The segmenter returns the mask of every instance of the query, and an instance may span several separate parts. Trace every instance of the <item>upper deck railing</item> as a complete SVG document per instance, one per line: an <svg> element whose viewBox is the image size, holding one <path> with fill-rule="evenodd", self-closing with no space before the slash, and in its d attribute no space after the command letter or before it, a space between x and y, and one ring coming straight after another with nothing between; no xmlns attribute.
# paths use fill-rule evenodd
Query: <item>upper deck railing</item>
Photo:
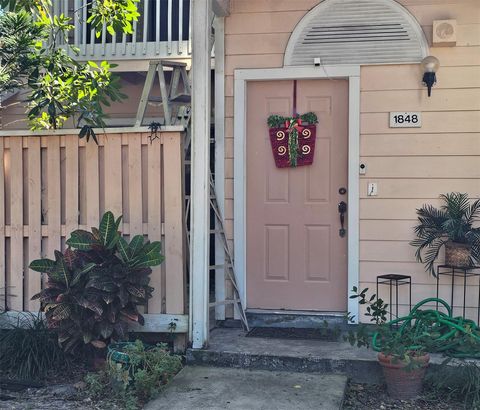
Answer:
<svg viewBox="0 0 480 410"><path fill-rule="evenodd" d="M99 38L87 22L91 8L92 0L55 0L54 5L54 14L64 14L73 17L75 28L70 42L80 50L77 60L101 60L105 59L110 61L164 58L190 58L191 54L190 9L190 0L140 0L137 5L140 16L137 21L133 23L133 34L124 34L110 35L104 27Z"/></svg>

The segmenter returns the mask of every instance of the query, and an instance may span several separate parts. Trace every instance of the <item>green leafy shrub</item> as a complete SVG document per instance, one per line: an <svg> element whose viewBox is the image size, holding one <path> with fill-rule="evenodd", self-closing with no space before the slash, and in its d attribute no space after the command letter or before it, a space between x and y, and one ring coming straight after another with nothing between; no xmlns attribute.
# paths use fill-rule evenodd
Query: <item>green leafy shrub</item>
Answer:
<svg viewBox="0 0 480 410"><path fill-rule="evenodd" d="M122 218L115 219L111 211L103 215L99 228L92 228L92 232L81 230L74 231L66 242L68 246L65 252L55 251L55 260L41 259L33 261L29 266L33 270L46 273L48 279L44 290L31 299L40 299L46 313L48 326L57 330L59 342L67 352L88 344L97 348L104 348L110 340L116 341L125 339L128 323L133 321L144 325L144 319L136 307L146 304L154 289L148 285L153 266L159 265L163 260L160 242L145 242L142 235L133 236L129 244L122 236L118 229Z"/></svg>
<svg viewBox="0 0 480 410"><path fill-rule="evenodd" d="M128 363L120 363L113 360L113 355L109 353L108 365L105 371L87 374L85 378L88 393L94 397L103 397L107 395L122 404L128 410L138 409L158 392L182 367L182 360L181 356L171 354L166 344L159 344L148 347L138 340L122 348L123 356L128 356Z"/></svg>
<svg viewBox="0 0 480 410"><path fill-rule="evenodd" d="M115 362L110 355L108 362L109 372L117 382L121 382L121 388L124 390L132 389L139 400L143 402L147 400L155 394L162 385L167 383L180 369L182 365L181 357L177 355L171 355L166 344L158 344L152 347L146 347L139 339L133 343L127 344L122 350L128 357L128 364Z"/></svg>
<svg viewBox="0 0 480 410"><path fill-rule="evenodd" d="M23 313L19 313L19 317L14 322L11 318L11 323L0 331L0 368L8 371L17 378L30 380L42 378L52 371L57 371L61 368L65 368L70 365L69 358L58 345L56 333L51 331L48 327L46 322L40 314Z"/></svg>

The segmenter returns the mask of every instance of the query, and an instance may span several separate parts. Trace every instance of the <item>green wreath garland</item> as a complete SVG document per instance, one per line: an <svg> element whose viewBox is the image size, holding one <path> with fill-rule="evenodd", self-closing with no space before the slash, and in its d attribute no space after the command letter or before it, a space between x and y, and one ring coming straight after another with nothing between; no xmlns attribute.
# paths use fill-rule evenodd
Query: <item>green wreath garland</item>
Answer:
<svg viewBox="0 0 480 410"><path fill-rule="evenodd" d="M289 162L291 167L296 167L299 153L298 133L302 126L302 124L307 124L312 125L318 123L318 118L316 114L312 112L309 112L304 114L290 117L284 117L276 114L268 116L267 123L270 128L281 128L283 127L287 129L288 137L288 148Z"/></svg>

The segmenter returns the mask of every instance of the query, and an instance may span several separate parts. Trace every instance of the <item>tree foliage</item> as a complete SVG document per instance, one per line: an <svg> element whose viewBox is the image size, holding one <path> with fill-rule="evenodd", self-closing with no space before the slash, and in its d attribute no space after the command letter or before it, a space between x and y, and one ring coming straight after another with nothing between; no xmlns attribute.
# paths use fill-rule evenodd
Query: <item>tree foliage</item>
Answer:
<svg viewBox="0 0 480 410"><path fill-rule="evenodd" d="M17 89L28 89L27 108L27 115L31 129L60 129L69 119L73 120L74 126L82 129L78 136L96 139L93 127L105 127L103 108L112 102L121 100L127 96L120 92L119 79L110 71L114 66L105 61L98 64L92 61L84 63L77 62L73 56L78 55L79 50L68 43L69 35L74 28L71 16L53 14L52 0L0 0L0 80L0 94ZM118 32L132 34L132 24L139 16L136 6L137 0L99 0L95 2L85 2L82 7L74 11L79 21L82 21L84 7L88 8L87 22L99 37L104 24L109 33L113 35Z"/></svg>

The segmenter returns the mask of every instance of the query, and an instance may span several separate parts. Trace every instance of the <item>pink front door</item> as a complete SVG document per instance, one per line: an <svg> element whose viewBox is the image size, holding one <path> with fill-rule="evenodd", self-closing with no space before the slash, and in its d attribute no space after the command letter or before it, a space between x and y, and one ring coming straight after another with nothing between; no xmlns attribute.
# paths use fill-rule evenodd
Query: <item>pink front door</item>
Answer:
<svg viewBox="0 0 480 410"><path fill-rule="evenodd" d="M347 200L347 195L338 193L340 188L347 188L348 144L348 82L344 80L297 80L297 111L301 114L312 111L318 115L317 138L313 165L294 168L276 168L270 145L267 123L269 114L291 115L293 107L293 81L273 81L249 82L247 88L247 172L247 308L345 312L347 304L347 235L340 237L340 221L337 203Z"/></svg>

